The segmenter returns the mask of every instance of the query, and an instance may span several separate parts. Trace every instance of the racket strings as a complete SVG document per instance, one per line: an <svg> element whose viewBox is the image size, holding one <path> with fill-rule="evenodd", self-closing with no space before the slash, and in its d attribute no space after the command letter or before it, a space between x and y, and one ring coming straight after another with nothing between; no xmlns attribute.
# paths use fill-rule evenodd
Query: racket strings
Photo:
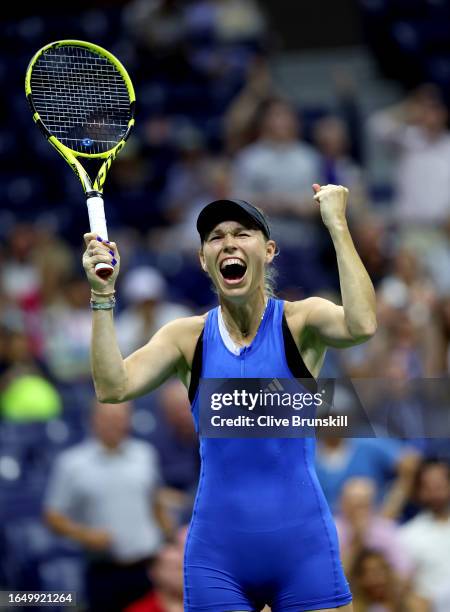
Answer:
<svg viewBox="0 0 450 612"><path fill-rule="evenodd" d="M62 46L47 50L35 63L31 77L31 86L33 102L45 126L60 142L77 152L92 154L106 152L115 146L126 133L131 115L129 93L125 82L120 72L107 58L99 55L88 49L72 46Z"/></svg>

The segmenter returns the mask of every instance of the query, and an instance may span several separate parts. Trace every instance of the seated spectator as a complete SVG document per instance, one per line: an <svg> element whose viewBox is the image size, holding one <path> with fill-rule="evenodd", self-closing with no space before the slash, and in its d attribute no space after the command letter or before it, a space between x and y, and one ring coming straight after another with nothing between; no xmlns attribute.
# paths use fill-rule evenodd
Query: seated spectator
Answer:
<svg viewBox="0 0 450 612"><path fill-rule="evenodd" d="M38 373L22 373L13 378L8 383L0 395L0 416L6 420L24 423L26 422L45 421L58 417L60 415L62 408L61 398L57 389L46 379Z"/></svg>
<svg viewBox="0 0 450 612"><path fill-rule="evenodd" d="M49 483L45 504L45 520L55 533L66 537L81 545L86 552L86 592L89 612L121 612L125 606L149 591L151 586L148 576L148 570L162 543L163 530L170 536L172 532L171 524L158 502L158 489L160 485L160 474L156 452L148 443L128 437L132 404L102 404L96 401L93 408L93 437L63 452L58 458Z"/></svg>
<svg viewBox="0 0 450 612"><path fill-rule="evenodd" d="M179 529L173 542L167 544L159 553L152 568L151 575L155 588L153 593L128 607L124 612L183 612L183 559L187 528L188 527L184 526Z"/></svg>
<svg viewBox="0 0 450 612"><path fill-rule="evenodd" d="M381 552L392 567L400 576L406 577L411 570L411 566L399 537L398 531L399 527L393 520L383 517L375 505L375 485L369 478L353 477L346 482L343 488L339 505L340 511L335 520L338 533L341 555L345 570L349 571L363 549L368 548Z"/></svg>
<svg viewBox="0 0 450 612"><path fill-rule="evenodd" d="M353 595L353 612L432 612L429 602L415 593L414 588L400 581L392 567L382 553L368 549L363 549L355 560L353 568L349 577Z"/></svg>
<svg viewBox="0 0 450 612"><path fill-rule="evenodd" d="M391 269L379 285L378 289L380 301L383 308L389 307L394 308L407 308L413 318L419 323L428 322L431 309L435 301L436 290L417 252L410 248L400 247L393 256Z"/></svg>
<svg viewBox="0 0 450 612"><path fill-rule="evenodd" d="M167 288L165 280L156 268L149 266L140 266L128 272L121 292L127 303L126 308L117 316L116 328L119 345L124 355L129 354L146 343L158 329L171 320L191 315L189 309L180 304L169 302L166 298Z"/></svg>
<svg viewBox="0 0 450 612"><path fill-rule="evenodd" d="M90 313L86 307L89 303L89 290L84 279L75 272L64 283L58 295L43 311L43 357L51 374L57 381L67 383L88 381L91 377L89 354L92 321Z"/></svg>
<svg viewBox="0 0 450 612"><path fill-rule="evenodd" d="M385 498L389 488L395 490L396 480L401 477L404 462L407 466L411 460L411 456L416 457L417 453L397 440L384 438L352 438L324 437L317 446L316 461L316 471L325 495L333 512L337 511L339 499L346 481L352 477L365 477L374 482L376 507L380 507L382 502L387 503L389 498Z"/></svg>
<svg viewBox="0 0 450 612"><path fill-rule="evenodd" d="M438 362L436 371L441 375L447 376L450 372L450 294L438 301L436 308L436 330L435 339L436 337L435 350L438 358Z"/></svg>
<svg viewBox="0 0 450 612"><path fill-rule="evenodd" d="M417 473L416 484L416 499L421 509L415 517L403 525L400 530L401 539L408 554L414 564L414 579L418 593L430 599L433 604L433 612L447 612L450 608L450 468L448 462L428 460L424 462Z"/></svg>
<svg viewBox="0 0 450 612"><path fill-rule="evenodd" d="M179 380L173 379L166 383L156 393L158 408L157 416L158 424L158 433L154 442L160 457L164 480L170 487L192 494L196 489L200 465L199 460L198 438L196 434L188 397L186 389Z"/></svg>
<svg viewBox="0 0 450 612"><path fill-rule="evenodd" d="M151 574L154 585L154 591L150 594L128 606L124 612L183 612L183 558L187 532L187 526L182 526L178 531L173 541L165 545L158 555L152 568ZM270 612L270 608L266 606L262 612Z"/></svg>
<svg viewBox="0 0 450 612"><path fill-rule="evenodd" d="M441 226L441 234L436 242L433 243L424 255L424 267L426 271L430 276L439 294L444 295L450 295L450 210L449 215Z"/></svg>
<svg viewBox="0 0 450 612"><path fill-rule="evenodd" d="M6 298L11 298L21 307L28 301L38 299L41 285L41 280L36 260L37 250L36 252L37 234L35 229L31 224L23 223L18 223L12 227L7 237L7 241L5 255L0 273L0 283Z"/></svg>

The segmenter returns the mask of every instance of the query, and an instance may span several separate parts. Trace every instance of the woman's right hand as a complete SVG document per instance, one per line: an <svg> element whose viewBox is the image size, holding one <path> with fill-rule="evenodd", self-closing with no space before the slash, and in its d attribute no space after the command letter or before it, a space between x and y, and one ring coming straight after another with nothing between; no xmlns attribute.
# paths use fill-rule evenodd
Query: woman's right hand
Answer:
<svg viewBox="0 0 450 612"><path fill-rule="evenodd" d="M120 268L120 257L115 243L99 240L95 233L85 233L84 238L86 249L83 255L82 262L90 285L93 290L101 293L109 293L114 291L114 287ZM107 278L100 278L95 272L95 266L99 263L107 263L112 265L114 269L113 273Z"/></svg>

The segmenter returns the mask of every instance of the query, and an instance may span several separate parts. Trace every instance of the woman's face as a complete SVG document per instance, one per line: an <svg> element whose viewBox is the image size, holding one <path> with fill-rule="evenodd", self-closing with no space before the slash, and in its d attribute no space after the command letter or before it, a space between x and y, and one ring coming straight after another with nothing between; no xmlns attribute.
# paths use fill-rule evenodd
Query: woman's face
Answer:
<svg viewBox="0 0 450 612"><path fill-rule="evenodd" d="M199 253L202 268L211 278L218 292L225 297L232 298L244 297L261 287L264 291L264 276L265 266L272 261L275 251L275 244L273 240L266 240L261 231L247 228L238 221L226 221L217 225L207 236Z"/></svg>

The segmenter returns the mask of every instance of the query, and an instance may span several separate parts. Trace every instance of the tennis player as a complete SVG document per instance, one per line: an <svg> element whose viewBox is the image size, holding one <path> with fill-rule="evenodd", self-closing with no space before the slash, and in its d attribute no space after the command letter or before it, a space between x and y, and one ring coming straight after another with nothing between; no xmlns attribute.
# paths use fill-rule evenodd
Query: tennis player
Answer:
<svg viewBox="0 0 450 612"><path fill-rule="evenodd" d="M339 185L314 186L314 198L336 249L343 306L315 296L292 303L274 298L266 288L265 277L277 249L264 213L241 199L213 201L201 211L197 221L201 242L199 254L202 268L209 275L217 291L219 306L203 315L179 319L164 326L142 347L124 360L116 343L113 320L114 286L121 263L116 244L103 242L92 234L86 234L83 262L92 291L91 305L93 309L92 366L96 395L101 402L122 402L150 392L176 373L188 389L196 426L199 418L198 386L200 378L317 378L328 346L346 347L366 341L376 330L375 295L371 281L355 249L346 222L347 189ZM200 438L201 476L185 549L184 594L186 612L223 612L260 611L267 603L274 612L351 610L351 594L342 568L334 522L314 470L314 438ZM93 270L98 262L114 263L115 273L107 280L98 278Z"/></svg>

